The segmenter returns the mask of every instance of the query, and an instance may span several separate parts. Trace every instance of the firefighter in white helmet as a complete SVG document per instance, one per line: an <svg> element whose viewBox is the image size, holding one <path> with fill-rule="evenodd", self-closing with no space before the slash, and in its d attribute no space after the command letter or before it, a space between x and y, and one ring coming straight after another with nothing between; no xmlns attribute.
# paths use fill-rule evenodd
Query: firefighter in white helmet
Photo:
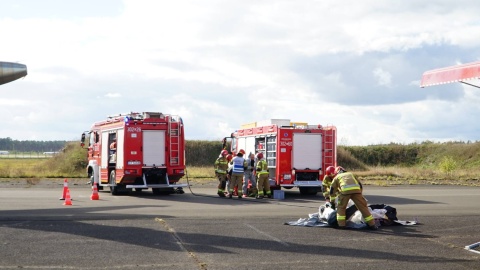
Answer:
<svg viewBox="0 0 480 270"><path fill-rule="evenodd" d="M233 165L232 169L232 173L230 177L229 186L229 193L227 197L232 198L234 190L235 186L236 187L238 191L237 192L238 198L241 199L243 194L242 193L242 189L243 177L245 169L247 166L246 160L242 157L245 155L245 151L242 149L240 149L236 156L230 161L230 164Z"/></svg>
<svg viewBox="0 0 480 270"><path fill-rule="evenodd" d="M368 208L367 202L362 193L363 188L361 183L355 177L351 172L347 172L343 167L337 166L335 170L335 176L332 182L330 192L330 196L338 192L337 220L339 228L344 229L346 225L346 208L348 203L350 199L353 201L357 208L361 213L365 221L368 225L368 229L376 230L377 228L373 217Z"/></svg>
<svg viewBox="0 0 480 270"><path fill-rule="evenodd" d="M335 205L336 194L330 195L330 190L331 184L335 175L335 167L333 166L328 166L325 171L324 177L322 183L322 187L323 195L326 201L330 203L332 207L332 209L335 209L336 203Z"/></svg>
<svg viewBox="0 0 480 270"><path fill-rule="evenodd" d="M225 193L224 192L226 184L227 178L228 161L227 160L228 151L226 150L222 150L219 156L215 162L214 165L215 170L215 174L218 180L219 181L217 194L221 197L225 197Z"/></svg>
<svg viewBox="0 0 480 270"><path fill-rule="evenodd" d="M256 198L259 199L263 199L265 194L268 198L271 198L271 192L269 182L269 177L268 166L266 161L263 156L263 153L259 152L258 154L257 152L257 160L258 160L256 168L257 182L257 186L258 194Z"/></svg>

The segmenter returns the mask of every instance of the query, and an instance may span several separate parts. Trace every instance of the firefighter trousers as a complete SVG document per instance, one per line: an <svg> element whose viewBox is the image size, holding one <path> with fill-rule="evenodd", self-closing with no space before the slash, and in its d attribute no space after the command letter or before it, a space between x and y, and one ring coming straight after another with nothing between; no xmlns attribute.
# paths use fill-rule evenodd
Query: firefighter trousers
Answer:
<svg viewBox="0 0 480 270"><path fill-rule="evenodd" d="M219 173L216 174L216 175L219 182L218 186L218 190L219 194L221 192L223 193L225 189L226 185L227 177L226 172L225 174Z"/></svg>
<svg viewBox="0 0 480 270"><path fill-rule="evenodd" d="M237 187L238 191L238 196L241 197L242 197L242 189L243 177L243 173L241 174L236 174L232 173L229 183L229 193L232 194L233 194L234 188Z"/></svg>
<svg viewBox="0 0 480 270"><path fill-rule="evenodd" d="M264 195L264 190L266 194L266 195L270 197L271 193L268 176L270 176L267 174L269 173L259 174L257 183L258 195L259 197L263 197Z"/></svg>
<svg viewBox="0 0 480 270"><path fill-rule="evenodd" d="M337 217L338 227L346 227L346 209L348 202L350 199L353 201L357 208L361 213L366 223L370 226L374 226L375 224L373 217L368 208L367 202L361 193L355 193L351 194L338 194Z"/></svg>

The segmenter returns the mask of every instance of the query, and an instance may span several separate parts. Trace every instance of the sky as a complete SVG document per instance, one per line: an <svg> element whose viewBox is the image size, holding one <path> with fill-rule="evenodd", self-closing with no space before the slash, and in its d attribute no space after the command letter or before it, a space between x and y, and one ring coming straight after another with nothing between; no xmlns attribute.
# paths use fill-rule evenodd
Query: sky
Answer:
<svg viewBox="0 0 480 270"><path fill-rule="evenodd" d="M25 78L0 86L0 114L3 118L0 137L18 140L75 140L95 122L120 113L152 111L182 116L187 140L219 140L240 128L242 124L272 119L289 119L294 122L337 126L338 144L351 146L395 143L404 144L412 143L480 140L480 89L458 83L420 88L421 75L428 70L480 60L480 2L468 0L336 1L330 0L275 1L253 0L234 1L220 0L184 0L168 1L146 0L41 0L0 0L0 61L18 62L27 65L28 74Z"/></svg>

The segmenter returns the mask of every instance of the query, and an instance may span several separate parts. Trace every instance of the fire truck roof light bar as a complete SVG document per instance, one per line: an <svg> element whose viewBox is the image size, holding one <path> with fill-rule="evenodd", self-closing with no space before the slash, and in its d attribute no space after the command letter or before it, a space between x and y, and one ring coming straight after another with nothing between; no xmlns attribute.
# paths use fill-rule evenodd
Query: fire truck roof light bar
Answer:
<svg viewBox="0 0 480 270"><path fill-rule="evenodd" d="M132 120L143 120L147 118L158 118L163 119L167 116L169 116L170 115L166 115L160 112L144 112L140 113L136 112L131 112L129 113L122 113L114 115L108 115L107 118L112 119L123 117L126 119L127 117L131 119Z"/></svg>

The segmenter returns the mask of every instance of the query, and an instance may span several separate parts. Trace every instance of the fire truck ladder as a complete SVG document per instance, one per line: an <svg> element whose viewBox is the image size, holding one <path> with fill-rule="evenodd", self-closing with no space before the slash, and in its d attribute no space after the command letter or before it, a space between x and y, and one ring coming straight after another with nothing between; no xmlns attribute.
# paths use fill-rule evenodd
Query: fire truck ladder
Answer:
<svg viewBox="0 0 480 270"><path fill-rule="evenodd" d="M324 172L326 168L328 166L336 166L335 157L335 151L334 147L335 143L335 134L334 136L335 130L332 128L325 130L324 137L323 145L324 153L324 162L325 168L322 168Z"/></svg>
<svg viewBox="0 0 480 270"><path fill-rule="evenodd" d="M179 121L180 117L171 115L169 118L168 125L168 131L170 135L169 146L169 151L170 165L180 165L180 123ZM176 126L171 123L175 121L176 121Z"/></svg>

